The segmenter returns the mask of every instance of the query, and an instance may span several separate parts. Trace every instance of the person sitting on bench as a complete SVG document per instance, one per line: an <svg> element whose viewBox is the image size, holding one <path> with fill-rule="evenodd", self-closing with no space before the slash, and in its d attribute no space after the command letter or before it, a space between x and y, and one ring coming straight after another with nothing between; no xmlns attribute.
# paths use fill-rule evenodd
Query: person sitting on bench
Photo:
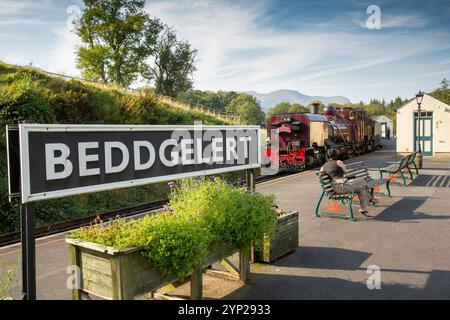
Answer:
<svg viewBox="0 0 450 320"><path fill-rule="evenodd" d="M335 192L339 194L343 194L351 192L353 190L357 190L360 203L360 208L359 212L365 216L369 216L368 213L368 206L369 202L375 203L376 199L372 199L370 191L366 184L366 180L355 178L351 179L351 177L344 177L344 174L348 171L344 163L340 160L338 160L338 155L335 149L329 149L327 153L329 160L321 167L320 171L325 173L331 178L333 182L332 187Z"/></svg>

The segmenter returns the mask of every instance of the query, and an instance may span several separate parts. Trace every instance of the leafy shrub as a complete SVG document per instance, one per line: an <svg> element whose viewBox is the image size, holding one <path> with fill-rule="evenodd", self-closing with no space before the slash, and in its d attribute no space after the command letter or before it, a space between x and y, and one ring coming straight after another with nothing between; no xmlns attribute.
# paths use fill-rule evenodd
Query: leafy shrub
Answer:
<svg viewBox="0 0 450 320"><path fill-rule="evenodd" d="M5 124L15 124L19 121L27 120L36 123L63 123L68 124L75 123L98 124L193 124L194 120L201 120L206 124L223 124L223 122L215 118L201 113L186 111L170 107L159 101L152 89L145 89L136 94L120 90L114 87L107 87L88 84L75 80L67 81L56 77L52 77L38 70L27 67L16 67L0 62L0 225L0 233L12 232L18 230L19 224L19 208L17 204L12 204L8 202L5 135ZM84 195L54 200L40 202L36 204L37 224L42 225L63 220L76 218L139 203L165 198L168 190L162 186L140 187L95 194Z"/></svg>
<svg viewBox="0 0 450 320"><path fill-rule="evenodd" d="M264 234L273 234L276 223L276 213L273 208L274 200L273 196L246 193L243 189L235 189L219 178L211 180L205 178L199 180L189 179L181 181L172 193L169 205L164 212L135 221L113 221L106 224L99 224L79 229L71 233L70 237L84 240L118 248L135 247L142 247L142 253L155 268L166 274L174 273L181 277L186 275L203 261L206 253L221 244L234 249L240 248L252 241L257 245L261 244Z"/></svg>
<svg viewBox="0 0 450 320"><path fill-rule="evenodd" d="M10 293L12 288L15 283L16 273L16 269L14 265L10 264L5 264L3 268L2 263L0 259L0 300L7 299L10 297Z"/></svg>

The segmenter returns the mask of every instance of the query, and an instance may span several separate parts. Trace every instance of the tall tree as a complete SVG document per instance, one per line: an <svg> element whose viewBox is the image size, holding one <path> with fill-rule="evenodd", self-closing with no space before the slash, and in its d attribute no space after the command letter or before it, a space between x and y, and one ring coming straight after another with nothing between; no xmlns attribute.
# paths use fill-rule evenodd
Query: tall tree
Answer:
<svg viewBox="0 0 450 320"><path fill-rule="evenodd" d="M289 113L308 113L309 111L308 109L301 104L299 103L292 103L288 110Z"/></svg>
<svg viewBox="0 0 450 320"><path fill-rule="evenodd" d="M126 87L136 80L145 64L146 59L154 53L158 35L163 27L159 20L151 18L149 14L144 11L145 0L84 0L85 9L80 19L75 22L75 32L81 39L83 43L77 50L77 63L85 79L107 83L113 83Z"/></svg>
<svg viewBox="0 0 450 320"><path fill-rule="evenodd" d="M190 44L186 41L181 41L177 39L175 32L172 28L165 26L157 40L155 49L153 62L145 67L144 78L154 81L156 92L165 95L175 97L180 93L192 89L192 75L196 71L195 62L197 50L192 48Z"/></svg>
<svg viewBox="0 0 450 320"><path fill-rule="evenodd" d="M299 103L293 102L295 103L284 102L280 102L270 109L269 109L267 113L267 117L269 117L273 115L273 114L282 113L305 113L309 112L308 109Z"/></svg>
<svg viewBox="0 0 450 320"><path fill-rule="evenodd" d="M450 104L450 81L448 81L445 77L440 83L440 87L434 90L431 94L433 97L445 103Z"/></svg>
<svg viewBox="0 0 450 320"><path fill-rule="evenodd" d="M267 113L267 117L269 117L273 115L274 114L288 113L291 106L292 105L288 102L280 102L273 107L269 109Z"/></svg>
<svg viewBox="0 0 450 320"><path fill-rule="evenodd" d="M215 92L211 91L190 90L179 93L177 98L182 101L199 104L207 107L222 111L223 112L231 101L239 94L233 91L219 91Z"/></svg>
<svg viewBox="0 0 450 320"><path fill-rule="evenodd" d="M240 94L232 100L227 107L226 110L228 113L240 115L242 125L243 124L249 124L258 125L263 123L264 119L264 113L261 109L260 103L256 98L251 95L247 94Z"/></svg>

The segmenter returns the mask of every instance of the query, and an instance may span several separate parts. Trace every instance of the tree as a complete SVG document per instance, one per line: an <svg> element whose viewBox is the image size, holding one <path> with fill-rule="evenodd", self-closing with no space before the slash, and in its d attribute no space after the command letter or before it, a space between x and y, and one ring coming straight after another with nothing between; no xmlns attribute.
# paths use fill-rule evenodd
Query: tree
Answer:
<svg viewBox="0 0 450 320"><path fill-rule="evenodd" d="M267 112L267 117L269 117L273 115L273 114L290 113L307 113L308 111L309 110L299 103L294 103L290 104L289 102L281 102L277 104Z"/></svg>
<svg viewBox="0 0 450 320"><path fill-rule="evenodd" d="M369 116L374 116L385 115L385 106L380 103L374 102L372 102L368 104L370 105L365 106L364 110L367 114Z"/></svg>
<svg viewBox="0 0 450 320"><path fill-rule="evenodd" d="M247 94L240 94L232 100L229 104L226 109L227 112L233 114L237 114L240 116L242 124L250 124L257 125L262 124L264 118L264 114L262 110L259 102L254 96Z"/></svg>
<svg viewBox="0 0 450 320"><path fill-rule="evenodd" d="M83 43L77 50L77 63L85 79L107 83L114 83L127 88L138 76L145 65L146 59L154 53L157 37L163 28L159 20L151 18L149 14L144 11L145 0L84 0L85 9L81 18L75 22L75 31Z"/></svg>
<svg viewBox="0 0 450 320"><path fill-rule="evenodd" d="M149 80L154 80L156 92L167 96L176 97L179 93L192 89L192 78L193 74L196 70L195 61L197 50L193 49L187 41L179 41L173 29L167 26L165 26L157 41L154 54L154 60L152 64L145 66L145 70L143 73L143 77Z"/></svg>
<svg viewBox="0 0 450 320"><path fill-rule="evenodd" d="M288 102L280 102L273 107L269 109L267 113L267 117L269 117L275 114L277 114L288 113L291 106L292 105Z"/></svg>
<svg viewBox="0 0 450 320"><path fill-rule="evenodd" d="M440 87L433 91L430 95L439 100L447 104L450 104L450 90L449 85L450 87L450 83L445 77L440 83Z"/></svg>
<svg viewBox="0 0 450 320"><path fill-rule="evenodd" d="M308 113L309 111L308 109L299 103L292 103L288 110L289 113Z"/></svg>
<svg viewBox="0 0 450 320"><path fill-rule="evenodd" d="M231 101L239 95L233 91L218 91L216 92L210 91L190 90L179 93L177 98L182 101L202 105L214 109L218 110L223 112Z"/></svg>
<svg viewBox="0 0 450 320"><path fill-rule="evenodd" d="M440 86L438 90L445 90L449 89L450 84L450 80L449 82L444 76L444 78L440 83L441 86Z"/></svg>

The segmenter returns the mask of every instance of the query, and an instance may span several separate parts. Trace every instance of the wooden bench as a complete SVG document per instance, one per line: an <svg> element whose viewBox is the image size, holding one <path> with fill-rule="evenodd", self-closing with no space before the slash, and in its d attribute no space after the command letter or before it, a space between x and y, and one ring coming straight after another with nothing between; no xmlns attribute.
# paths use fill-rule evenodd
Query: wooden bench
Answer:
<svg viewBox="0 0 450 320"><path fill-rule="evenodd" d="M417 167L414 161L417 154L417 152L413 153L408 155L402 158L398 161L391 162L387 162L379 168L380 178L383 178L383 173L387 173L389 175L389 179L399 173L402 178L403 186L406 186L406 179L403 171L406 169L409 173L411 180L413 180L413 174L410 167L413 163L417 173L418 173Z"/></svg>
<svg viewBox="0 0 450 320"><path fill-rule="evenodd" d="M345 183L340 185L348 187L350 192L343 194L336 193L333 188L333 184L337 184L324 172L320 172L316 172L317 178L322 188L322 192L315 209L314 216L317 218L321 216L336 217L342 217L352 221L355 220L352 206L354 197L361 193L350 184ZM376 186L386 184L387 196L391 196L390 187L390 180L381 178L379 179L372 179L369 173L369 170L362 161L349 164L346 164L348 171L345 177L351 178L362 178L366 180L366 185L371 191L372 197ZM328 212L319 212L320 205L324 197L326 197L330 200L340 201L342 205L348 205L349 209L349 215L341 215Z"/></svg>
<svg viewBox="0 0 450 320"><path fill-rule="evenodd" d="M360 161L352 163L346 164L348 171L344 176L350 179L354 178L359 179L363 178L366 182L366 186L371 190L372 199L374 195L374 190L376 186L386 185L387 195L389 197L391 196L390 185L390 180L381 178L379 179L375 179L371 177L369 172L370 170L365 165L363 161Z"/></svg>

